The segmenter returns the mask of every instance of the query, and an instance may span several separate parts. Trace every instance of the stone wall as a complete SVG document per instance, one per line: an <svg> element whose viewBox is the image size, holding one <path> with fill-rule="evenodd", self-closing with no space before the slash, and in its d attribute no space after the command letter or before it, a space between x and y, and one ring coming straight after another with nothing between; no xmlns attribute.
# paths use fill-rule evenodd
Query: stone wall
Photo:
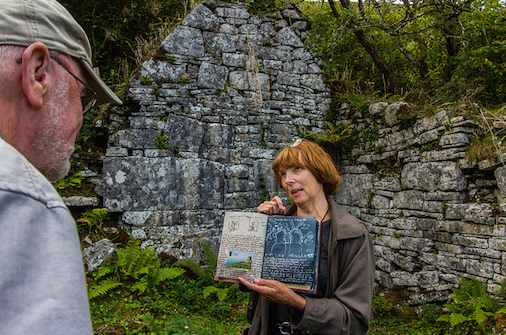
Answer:
<svg viewBox="0 0 506 335"><path fill-rule="evenodd" d="M494 161L472 163L465 159L465 153L479 124L447 111L439 111L436 115L419 120L409 126L404 126L399 122L410 108L408 104L401 102L393 104L379 103L372 104L366 113L351 113L347 105L342 106L341 122L347 125L352 117L359 140L343 159L341 170L345 181L334 198L366 223L373 238L376 253L377 281L382 287L408 290L409 301L414 304L424 301L444 300L461 277L474 278L486 283L490 292L494 292L505 278L506 268L506 250L505 223L501 204L505 188L497 181L504 180L504 168L501 163Z"/></svg>
<svg viewBox="0 0 506 335"><path fill-rule="evenodd" d="M294 6L261 18L250 14L245 4L205 0L163 41L158 55L145 62L131 81L128 101L136 108L116 108L111 116L112 126L119 129L110 138L103 166L103 183L99 189L108 211L121 213L121 223L143 242L143 246L156 245L157 249L181 257L201 261L201 241L217 249L224 210L252 210L264 199L281 194L269 167L279 149L290 143L306 129L324 129L323 116L330 107L330 95L321 77L320 62L303 47L308 27ZM486 283L491 292L502 282L506 268L505 224L500 205L506 193L504 167L496 162L471 163L463 157L478 124L446 110L408 125L405 117L412 112L406 103L372 103L367 111L355 112L343 104L336 122L353 125L349 131L355 135L342 159L340 168L345 181L334 198L365 223L373 238L377 259L376 281L379 286L407 290L410 302L444 300L461 277L476 278Z"/></svg>
<svg viewBox="0 0 506 335"><path fill-rule="evenodd" d="M145 62L130 82L128 100L135 108L117 108L111 117L112 127L120 129L110 136L107 153L103 163L103 184L100 192L109 211L122 213L122 223L147 245L156 245L158 250L200 261L200 241L217 248L224 210L254 209L264 199L280 192L269 167L279 148L292 142L306 126L322 127L323 116L330 106L329 91L322 80L320 62L302 46L309 27L295 7L288 5L280 11L260 17L250 14L246 3L233 3L205 0L189 14L175 30L161 44L157 56Z"/></svg>

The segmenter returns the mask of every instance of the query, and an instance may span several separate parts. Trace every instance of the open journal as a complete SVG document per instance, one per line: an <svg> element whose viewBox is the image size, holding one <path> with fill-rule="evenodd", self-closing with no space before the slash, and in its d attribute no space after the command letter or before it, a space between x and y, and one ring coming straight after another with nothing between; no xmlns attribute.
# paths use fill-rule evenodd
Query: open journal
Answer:
<svg viewBox="0 0 506 335"><path fill-rule="evenodd" d="M268 216L263 214L244 212L225 212L223 230L218 257L215 279L217 280L237 282L237 277L242 277L250 281L256 278L276 280L282 282L297 291L317 293L319 254L319 228L315 217Z"/></svg>

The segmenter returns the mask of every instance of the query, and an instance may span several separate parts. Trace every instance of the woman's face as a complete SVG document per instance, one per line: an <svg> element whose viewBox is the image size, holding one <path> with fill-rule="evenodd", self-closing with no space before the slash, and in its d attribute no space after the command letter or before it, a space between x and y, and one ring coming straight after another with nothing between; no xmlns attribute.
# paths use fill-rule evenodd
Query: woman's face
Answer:
<svg viewBox="0 0 506 335"><path fill-rule="evenodd" d="M324 193L323 188L323 184L319 183L309 169L304 164L300 164L289 168L286 170L281 172L281 176L282 186L294 203L299 207L304 207L308 204L316 201L317 197L322 195Z"/></svg>

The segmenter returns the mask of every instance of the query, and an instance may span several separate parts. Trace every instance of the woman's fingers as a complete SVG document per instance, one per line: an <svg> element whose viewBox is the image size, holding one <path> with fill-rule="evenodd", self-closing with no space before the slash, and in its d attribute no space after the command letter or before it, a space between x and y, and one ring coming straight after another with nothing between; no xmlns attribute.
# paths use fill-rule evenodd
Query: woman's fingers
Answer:
<svg viewBox="0 0 506 335"><path fill-rule="evenodd" d="M276 196L270 201L274 201L276 203L277 207L279 210L279 214L284 214L286 208L285 207L283 204L283 202L279 196Z"/></svg>
<svg viewBox="0 0 506 335"><path fill-rule="evenodd" d="M257 212L260 213L270 215L284 214L286 208L285 207L280 197L276 196L272 199L272 200L264 202L257 207Z"/></svg>
<svg viewBox="0 0 506 335"><path fill-rule="evenodd" d="M238 277L239 282L251 290L259 293L265 297L270 300L275 297L279 294L280 288L278 284L285 285L276 281L260 279L254 279L253 283L250 282L241 277Z"/></svg>
<svg viewBox="0 0 506 335"><path fill-rule="evenodd" d="M304 298L297 294L291 289L287 286L279 281L262 279L255 279L253 284L240 277L239 279L240 283L244 285L251 290L256 292L263 296L267 300L281 304L293 307L303 312L306 302Z"/></svg>

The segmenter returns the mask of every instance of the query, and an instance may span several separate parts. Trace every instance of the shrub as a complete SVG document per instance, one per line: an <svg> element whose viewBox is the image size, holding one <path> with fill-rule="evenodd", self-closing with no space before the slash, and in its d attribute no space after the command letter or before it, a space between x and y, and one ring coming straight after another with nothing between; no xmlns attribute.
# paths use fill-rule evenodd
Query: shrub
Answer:
<svg viewBox="0 0 506 335"><path fill-rule="evenodd" d="M90 210L86 210L77 221L78 229L81 232L85 231L89 234L96 234L100 232L104 221L109 218L109 215L106 208L95 208Z"/></svg>
<svg viewBox="0 0 506 335"><path fill-rule="evenodd" d="M144 249L140 249L140 241L132 238L126 247L118 249L118 260L112 262L100 268L94 276L94 282L89 289L89 298L92 299L105 293L121 285L126 285L131 292L137 292L141 294L151 290L162 282L182 275L185 271L179 267L162 268L153 247L149 247Z"/></svg>
<svg viewBox="0 0 506 335"><path fill-rule="evenodd" d="M483 283L473 279L461 278L460 287L453 290L450 303L446 304L445 307L449 313L443 315L436 320L448 323L452 329L456 326L470 333L484 333L488 329L492 328L492 323L494 315L500 310L497 299L489 296Z"/></svg>

